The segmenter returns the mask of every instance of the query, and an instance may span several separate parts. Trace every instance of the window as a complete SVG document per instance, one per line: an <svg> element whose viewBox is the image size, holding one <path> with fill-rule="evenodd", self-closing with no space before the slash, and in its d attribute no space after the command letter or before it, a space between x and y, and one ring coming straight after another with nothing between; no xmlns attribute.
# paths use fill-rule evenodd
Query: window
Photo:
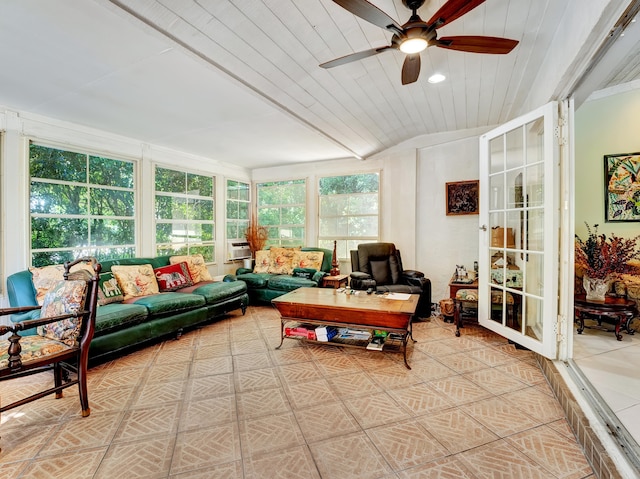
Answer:
<svg viewBox="0 0 640 479"><path fill-rule="evenodd" d="M215 182L213 177L184 172L165 168L155 167L156 251L158 255L180 255L201 254L206 262L215 262Z"/></svg>
<svg viewBox="0 0 640 479"><path fill-rule="evenodd" d="M83 255L91 255L100 260L135 256L135 179L133 162L69 151L31 144L29 151L30 178L31 260L33 267L62 263Z"/></svg>
<svg viewBox="0 0 640 479"><path fill-rule="evenodd" d="M379 174L375 173L319 178L319 237L318 246L329 249L333 249L334 240L337 241L337 257L344 259L349 258L349 251L356 248L359 243L378 241Z"/></svg>
<svg viewBox="0 0 640 479"><path fill-rule="evenodd" d="M250 220L249 214L250 198L250 184L232 180L227 180L226 229L226 233L227 239L243 239Z"/></svg>
<svg viewBox="0 0 640 479"><path fill-rule="evenodd" d="M303 246L305 242L306 200L306 180L299 180L259 183L256 187L258 224L267 228L269 233L267 245L288 247L295 246Z"/></svg>

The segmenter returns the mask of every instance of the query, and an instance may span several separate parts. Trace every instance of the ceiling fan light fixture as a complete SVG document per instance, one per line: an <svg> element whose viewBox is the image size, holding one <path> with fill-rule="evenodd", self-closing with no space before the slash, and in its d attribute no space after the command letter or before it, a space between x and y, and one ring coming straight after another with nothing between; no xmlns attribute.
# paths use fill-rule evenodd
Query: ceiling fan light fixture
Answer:
<svg viewBox="0 0 640 479"><path fill-rule="evenodd" d="M421 52L427 48L428 44L427 40L423 38L410 38L403 41L399 47L401 51L408 54L412 54Z"/></svg>
<svg viewBox="0 0 640 479"><path fill-rule="evenodd" d="M435 73L428 78L428 82L433 84L438 83L439 83L445 80L446 78L443 74L437 73Z"/></svg>

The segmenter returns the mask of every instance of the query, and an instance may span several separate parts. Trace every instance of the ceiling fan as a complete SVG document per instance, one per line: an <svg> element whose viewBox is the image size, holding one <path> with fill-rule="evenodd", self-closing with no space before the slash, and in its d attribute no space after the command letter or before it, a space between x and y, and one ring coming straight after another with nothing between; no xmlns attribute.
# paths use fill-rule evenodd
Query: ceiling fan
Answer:
<svg viewBox="0 0 640 479"><path fill-rule="evenodd" d="M402 85L414 83L418 79L421 65L420 52L430 46L475 53L500 54L508 54L519 42L504 38L485 36L454 36L438 38L436 30L462 16L482 4L485 0L449 0L426 22L419 17L417 10L423 5L425 0L402 0L403 4L412 11L412 15L404 25L400 25L383 11L366 0L332 0L337 4L357 16L373 24L394 33L390 45L351 54L321 64L320 67L330 68L378 54L393 49L398 49L407 54L402 67Z"/></svg>

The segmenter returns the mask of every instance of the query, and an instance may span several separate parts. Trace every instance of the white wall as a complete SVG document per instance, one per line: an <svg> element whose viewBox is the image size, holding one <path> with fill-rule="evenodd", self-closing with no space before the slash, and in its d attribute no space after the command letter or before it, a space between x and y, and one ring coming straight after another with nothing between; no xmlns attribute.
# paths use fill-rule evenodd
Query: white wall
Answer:
<svg viewBox="0 0 640 479"><path fill-rule="evenodd" d="M417 227L418 249L418 259L417 263L432 281L432 301L437 302L441 299L449 297L448 283L455 269L456 264L464 265L469 269L473 269L473 262L478 260L479 234L478 215L462 215L446 216L445 183L454 181L475 180L479 179L479 137L472 136L467 138L421 149L419 153L417 177L419 185L417 203L418 222Z"/></svg>
<svg viewBox="0 0 640 479"><path fill-rule="evenodd" d="M605 196L604 171L604 155L640 152L640 136L638 132L638 113L640 109L640 88L587 101L576 111L575 132L576 141L575 164L576 179L575 194L575 210L576 234L583 238L587 235L585 221L591 226L599 224L598 232L628 237L637 236L640 232L640 222L605 222L604 200Z"/></svg>

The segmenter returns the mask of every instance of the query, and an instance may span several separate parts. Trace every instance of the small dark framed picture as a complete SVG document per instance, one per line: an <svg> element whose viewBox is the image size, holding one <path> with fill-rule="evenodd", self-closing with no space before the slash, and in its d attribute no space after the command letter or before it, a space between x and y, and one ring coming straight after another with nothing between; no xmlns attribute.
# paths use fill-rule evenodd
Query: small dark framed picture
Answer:
<svg viewBox="0 0 640 479"><path fill-rule="evenodd" d="M604 155L605 181L605 222L640 222L640 153L628 153L626 154Z"/></svg>
<svg viewBox="0 0 640 479"><path fill-rule="evenodd" d="M446 215L470 215L479 214L479 180L451 182L446 183Z"/></svg>

